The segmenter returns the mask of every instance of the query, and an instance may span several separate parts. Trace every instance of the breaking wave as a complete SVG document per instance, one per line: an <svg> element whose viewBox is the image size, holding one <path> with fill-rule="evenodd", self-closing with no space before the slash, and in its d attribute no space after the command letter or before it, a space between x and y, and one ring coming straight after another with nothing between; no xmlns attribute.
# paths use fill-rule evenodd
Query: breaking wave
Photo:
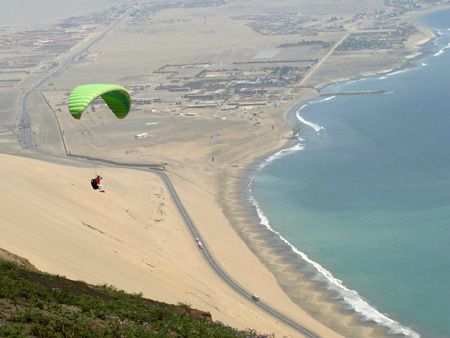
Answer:
<svg viewBox="0 0 450 338"><path fill-rule="evenodd" d="M357 292L346 287L342 281L334 277L331 272L326 269L318 263L309 258L306 254L299 250L271 226L269 220L259 205L252 193L253 184L256 175L272 162L299 151L303 150L305 146L301 137L297 134L297 143L291 147L281 150L264 160L256 167L256 171L249 179L247 189L247 194L249 202L254 206L261 224L269 231L277 235L281 241L285 243L298 257L299 260L308 264L314 272L314 276L311 280L325 282L327 290L333 291L337 294L336 301L342 304L346 309L353 310L361 320L369 322L374 322L378 325L387 329L389 334L401 335L412 338L419 338L420 335L408 327L403 326L399 323L383 314L372 306L360 296ZM313 101L302 106L296 111L296 115L299 121L312 128L317 132L325 128L324 127L306 120L298 113L308 105L333 99L335 97L329 97L319 101Z"/></svg>
<svg viewBox="0 0 450 338"><path fill-rule="evenodd" d="M440 49L438 49L440 50L433 55L434 56L439 56L445 53L445 50L450 48L450 43L448 43L448 44Z"/></svg>
<svg viewBox="0 0 450 338"><path fill-rule="evenodd" d="M325 129L324 127L320 125L307 120L302 116L300 114L301 111L308 106L312 104L314 104L322 102L329 101L335 98L337 96L331 96L324 99L316 101L312 101L301 106L296 112L296 118L302 123L312 128L317 133L321 132L319 131Z"/></svg>
<svg viewBox="0 0 450 338"><path fill-rule="evenodd" d="M403 68L405 69L400 69L400 70L389 73L386 76L385 74L386 79L387 77L391 77L396 75L405 73L411 70L410 68Z"/></svg>
<svg viewBox="0 0 450 338"><path fill-rule="evenodd" d="M421 336L410 328L403 326L399 323L391 319L377 310L368 303L355 291L347 288L342 281L334 277L331 272L326 269L318 263L309 258L306 254L299 250L294 246L278 232L272 228L268 219L251 193L251 187L253 183L253 176L249 184L249 200L256 210L261 224L279 237L281 241L288 245L293 252L298 256L299 260L308 264L315 272L313 280L325 283L327 290L334 291L338 295L335 299L347 309L353 310L361 320L374 322L378 325L386 328L389 334L401 335L412 338L418 338ZM261 167L265 167L266 164Z"/></svg>

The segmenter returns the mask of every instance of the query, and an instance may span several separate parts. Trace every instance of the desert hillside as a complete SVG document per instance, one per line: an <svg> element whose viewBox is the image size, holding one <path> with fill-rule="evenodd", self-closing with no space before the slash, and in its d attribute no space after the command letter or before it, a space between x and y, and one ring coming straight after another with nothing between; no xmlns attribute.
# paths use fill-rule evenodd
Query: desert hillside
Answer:
<svg viewBox="0 0 450 338"><path fill-rule="evenodd" d="M0 248L25 258L39 270L94 284L106 284L159 301L175 304L182 302L211 313L214 319L241 329L257 327L260 331L283 336L297 336L291 329L274 321L250 302L240 298L213 273L205 263L198 248L188 232L160 178L151 172L117 168L83 167L70 162L65 165L7 155L0 155L0 191L0 212L2 219L0 226ZM90 185L90 179L97 173L102 175L106 193L95 192Z"/></svg>
<svg viewBox="0 0 450 338"><path fill-rule="evenodd" d="M20 267L14 263L0 259L0 297L2 306L0 308L0 336L5 337L30 336L47 337L51 336L78 337L115 337L119 336L172 337L200 336L229 337L261 337L254 331L238 331L222 324L213 322L209 313L193 309L187 304L172 305L153 301L136 294L132 295L108 286L94 286L81 282L72 281L59 276L37 272L34 268ZM6 256L16 262L24 259L0 249L0 257Z"/></svg>

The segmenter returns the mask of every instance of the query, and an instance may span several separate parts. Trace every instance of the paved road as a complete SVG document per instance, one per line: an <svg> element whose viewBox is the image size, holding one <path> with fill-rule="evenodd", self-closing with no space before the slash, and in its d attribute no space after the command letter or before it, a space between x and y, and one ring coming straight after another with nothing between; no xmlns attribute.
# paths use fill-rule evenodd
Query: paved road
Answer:
<svg viewBox="0 0 450 338"><path fill-rule="evenodd" d="M305 337L317 338L319 337L292 319L286 316L262 300L255 301L252 297L252 293L244 288L228 274L223 269L210 252L206 243L184 207L177 193L168 176L164 171L164 165L159 164L123 163L86 156L70 154L65 146L66 156L80 160L84 160L93 161L114 166L132 168L136 168L149 170L159 175L164 182L175 204L199 249L206 262L221 279L234 290L246 299L251 301L258 307L263 310L277 320L291 327ZM134 9L130 9L127 13L114 23L104 32L75 54L69 57L55 69L42 78L30 89L24 93L22 104L22 113L19 128L19 138L24 147L31 148L37 147L33 140L31 125L31 121L28 109L27 102L30 95L41 87L43 83L50 79L70 65L75 63L82 54L100 40L116 25L124 18L130 14ZM65 142L63 133L59 130L62 140L65 145Z"/></svg>
<svg viewBox="0 0 450 338"><path fill-rule="evenodd" d="M353 29L349 29L340 40L336 42L322 58L310 69L304 77L298 84L299 87L303 86L310 78L322 65L334 52L349 35L353 33Z"/></svg>
<svg viewBox="0 0 450 338"><path fill-rule="evenodd" d="M70 56L54 69L50 70L29 89L24 94L22 100L22 111L19 126L19 142L26 148L33 148L38 146L33 139L33 135L31 127L31 120L28 107L28 98L37 90L48 80L49 80L71 65L76 63L83 54L85 52L95 44L105 37L116 25L133 12L136 8L131 8L116 20L102 33L96 37L80 50L74 54Z"/></svg>
<svg viewBox="0 0 450 338"><path fill-rule="evenodd" d="M86 160L118 167L133 168L143 170L148 170L160 176L167 188L176 206L201 253L207 263L212 269L225 283L242 296L248 300L252 301L255 305L270 315L277 320L287 325L295 330L305 337L315 338L319 338L319 336L310 331L292 319L284 315L276 309L263 301L264 300L255 301L251 292L243 287L228 274L221 266L211 253L201 234L187 212L167 174L166 174L164 165L158 164L128 163L112 161L88 156L68 154L66 156L82 160ZM201 242L201 248L197 243Z"/></svg>
<svg viewBox="0 0 450 338"><path fill-rule="evenodd" d="M178 209L190 231L192 236L197 243L200 242L202 246L200 249L204 258L210 267L234 290L245 298L253 302L257 306L273 317L294 329L306 337L319 337L290 318L284 315L272 307L261 300L255 301L251 292L247 290L227 274L212 255L198 230L185 209L175 189L166 173L161 171L153 171L161 177L165 183Z"/></svg>

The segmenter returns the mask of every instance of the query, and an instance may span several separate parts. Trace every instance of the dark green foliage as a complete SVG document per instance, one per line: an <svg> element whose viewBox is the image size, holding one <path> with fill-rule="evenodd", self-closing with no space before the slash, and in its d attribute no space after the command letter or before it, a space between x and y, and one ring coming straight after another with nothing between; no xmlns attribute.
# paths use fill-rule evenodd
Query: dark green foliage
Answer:
<svg viewBox="0 0 450 338"><path fill-rule="evenodd" d="M30 271L0 260L0 337L168 337L259 337L255 331L239 331L219 323L193 317L191 306L182 303L178 306L170 305L149 300L137 295L128 294L109 286L91 286L85 283L68 280L62 277Z"/></svg>

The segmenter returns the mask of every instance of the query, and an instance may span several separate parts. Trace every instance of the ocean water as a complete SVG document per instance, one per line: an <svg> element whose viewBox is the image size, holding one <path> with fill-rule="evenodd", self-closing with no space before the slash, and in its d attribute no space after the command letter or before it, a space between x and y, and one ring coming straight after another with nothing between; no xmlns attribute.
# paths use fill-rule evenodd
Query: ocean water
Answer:
<svg viewBox="0 0 450 338"><path fill-rule="evenodd" d="M422 21L438 32L438 38L426 45L426 54L406 69L386 75L330 85L322 91L387 90L387 94L348 96L336 96L307 103L296 112L300 122L299 143L295 147L280 153L261 164L258 172L251 182L251 191L263 221L298 250L299 255L307 256L332 287L342 294L341 300L369 319L373 319L397 333L402 332L407 336L450 337L450 11L443 11L425 16Z"/></svg>

